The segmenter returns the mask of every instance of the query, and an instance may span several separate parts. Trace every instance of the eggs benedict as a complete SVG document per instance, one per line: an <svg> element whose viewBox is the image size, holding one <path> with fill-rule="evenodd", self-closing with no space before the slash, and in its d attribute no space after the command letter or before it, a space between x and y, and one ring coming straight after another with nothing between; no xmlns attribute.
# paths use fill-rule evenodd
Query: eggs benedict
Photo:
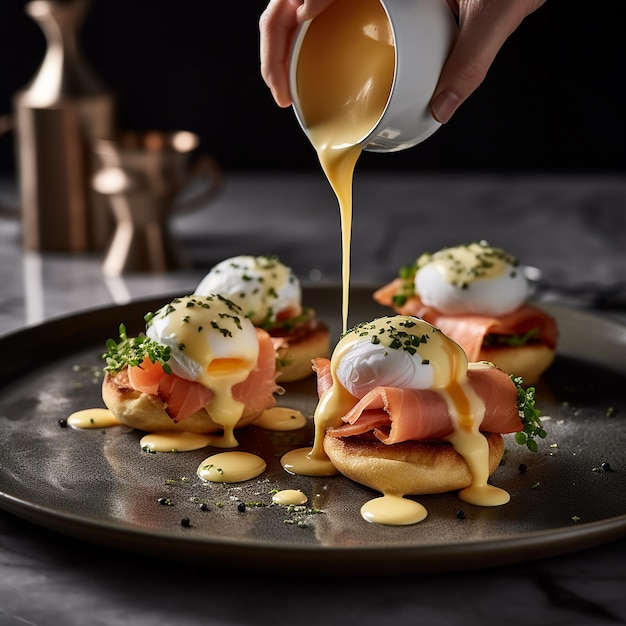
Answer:
<svg viewBox="0 0 626 626"><path fill-rule="evenodd" d="M496 507L509 501L509 493L486 482L502 460L504 449L503 433L523 433L520 442L539 437L545 436L534 407L533 391L525 391L504 372L490 363L469 363L463 349L433 325L412 316L398 315L378 319L355 326L341 338L330 359L316 359L319 401L315 414L316 440L309 457L320 454L320 440L325 454L342 475L381 492L393 510L404 495L433 494L459 489L459 497L468 503ZM370 521L380 521L381 508L378 504L363 514ZM411 517L411 522L398 521L385 523L411 523L421 520ZM382 517L388 519L388 510Z"/></svg>
<svg viewBox="0 0 626 626"><path fill-rule="evenodd" d="M129 339L123 324L120 328L120 341L109 340L104 358L106 362L102 393L105 405L124 424L143 431L182 431L196 433L224 432L224 447L235 446L234 430L252 422L265 410L275 405L274 393L283 391L276 383L275 354L271 339L264 330L256 328L237 305L220 295L211 294L203 296L192 295L174 299L155 313L146 314L146 334Z"/></svg>
<svg viewBox="0 0 626 626"><path fill-rule="evenodd" d="M401 269L397 278L374 293L373 297L380 304L391 307L397 313L419 316L440 328L443 332L462 346L470 361L490 361L508 373L521 376L526 384L534 384L554 360L558 333L555 320L541 309L528 304L529 288L527 280L516 259L505 251L482 242L443 248L434 254L424 253L411 265Z"/></svg>
<svg viewBox="0 0 626 626"><path fill-rule="evenodd" d="M275 257L242 255L223 260L211 269L195 290L196 295L218 293L240 306L249 320L257 327L266 330L272 339L276 353L279 383L289 382L305 378L313 374L311 362L313 358L328 356L330 349L330 335L328 327L316 319L314 310L302 305L301 285L293 270L282 263Z"/></svg>
<svg viewBox="0 0 626 626"><path fill-rule="evenodd" d="M338 469L349 476L359 467L358 481L383 491L403 491L407 493L436 493L469 486L473 473L470 468L473 463L478 482L485 486L488 475L497 467L503 452L502 438L495 433L514 432L523 429L517 407L517 390L507 374L487 363L469 365L464 351L434 326L411 316L390 316L356 326L340 340L329 363L318 360L316 366L320 399L316 419L324 425L324 449ZM378 462L372 458L406 460L409 466L401 472L373 469ZM435 452L426 466L424 452L429 449ZM412 444L395 447L406 442L421 442L416 446ZM475 455L480 459L474 463L470 458ZM488 439L482 432L494 433Z"/></svg>

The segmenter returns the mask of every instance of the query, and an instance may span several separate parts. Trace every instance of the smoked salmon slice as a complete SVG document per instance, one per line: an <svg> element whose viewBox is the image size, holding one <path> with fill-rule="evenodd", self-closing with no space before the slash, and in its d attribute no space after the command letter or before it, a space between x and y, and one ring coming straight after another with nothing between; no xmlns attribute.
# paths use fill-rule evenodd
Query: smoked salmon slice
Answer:
<svg viewBox="0 0 626 626"><path fill-rule="evenodd" d="M213 392L202 384L192 381L186 380L174 374L164 374L161 379L158 390L158 394L164 405L164 409L174 423L180 422L208 405L213 397Z"/></svg>
<svg viewBox="0 0 626 626"><path fill-rule="evenodd" d="M470 362L479 360L482 346L487 335L523 335L536 329L532 341L544 344L552 349L556 348L558 332L555 320L545 312L531 305L525 304L510 313L498 317L478 315L446 315L431 307L425 305L417 295L412 295L401 305L396 305L393 301L393 296L400 291L403 283L402 279L398 278L374 292L373 297L378 303L392 308L399 314L416 316L434 325L463 348Z"/></svg>
<svg viewBox="0 0 626 626"><path fill-rule="evenodd" d="M164 374L161 364L152 362L147 356L138 366L128 367L128 380L131 387L136 390L151 395L158 395L159 384Z"/></svg>
<svg viewBox="0 0 626 626"><path fill-rule="evenodd" d="M352 409L342 416L343 426L327 429L327 434L338 437L371 434L384 443L389 444L419 440L440 439L452 433L453 424L444 395L432 390L406 389L391 387L376 387L355 403ZM520 431L523 427L517 406L517 388L506 373L496 367L485 364L468 369L468 381L485 404L485 414L479 428L482 432L508 433ZM325 393L332 384L329 360L320 358L314 360L314 369L318 377L318 393Z"/></svg>
<svg viewBox="0 0 626 626"><path fill-rule="evenodd" d="M259 328L255 328L259 342L259 353L255 367L251 371L247 379L233 387L233 398L246 405L245 414L259 413L274 406L276 401L275 394L284 394L284 389L276 383L276 354L273 342L268 332Z"/></svg>
<svg viewBox="0 0 626 626"><path fill-rule="evenodd" d="M175 423L182 421L208 405L213 397L213 392L200 383L184 379L174 374L166 374L159 363L153 363L147 358L139 365L128 369L128 381L131 387L137 391L159 397L163 403L164 409ZM261 329L256 329L259 345L259 355L256 363L246 380L233 386L233 398L245 404L245 414L259 413L275 404L274 393L281 392L282 388L276 384L275 360L276 358L273 343L268 333Z"/></svg>

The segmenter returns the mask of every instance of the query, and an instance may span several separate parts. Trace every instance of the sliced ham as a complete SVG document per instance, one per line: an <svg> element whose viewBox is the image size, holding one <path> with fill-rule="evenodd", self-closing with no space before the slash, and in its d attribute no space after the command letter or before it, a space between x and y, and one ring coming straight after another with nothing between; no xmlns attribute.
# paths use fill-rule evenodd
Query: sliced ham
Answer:
<svg viewBox="0 0 626 626"><path fill-rule="evenodd" d="M431 390L402 389L391 387L376 387L360 399L346 415L342 416L343 425L326 430L329 435L339 437L372 434L385 444L431 439L440 439L453 432L453 422L443 395ZM485 432L507 433L516 432L523 429L517 406L517 388L506 373L495 367L486 366L469 369L468 374L469 382L485 404L485 415L479 429ZM318 377L318 393L323 393L331 387L330 362L326 359L316 359L313 365Z"/></svg>
<svg viewBox="0 0 626 626"><path fill-rule="evenodd" d="M402 279L398 278L376 291L373 296L376 301L383 305L392 307L398 314L417 316L437 327L445 334L459 344L467 354L469 362L480 360L480 353L485 337L490 334L505 335L523 335L536 328L537 332L532 341L542 343L553 349L556 347L558 331L555 320L541 309L525 304L512 312L498 317L478 315L446 315L424 304L417 295L409 297L403 305L398 306L393 303L393 295L401 290Z"/></svg>

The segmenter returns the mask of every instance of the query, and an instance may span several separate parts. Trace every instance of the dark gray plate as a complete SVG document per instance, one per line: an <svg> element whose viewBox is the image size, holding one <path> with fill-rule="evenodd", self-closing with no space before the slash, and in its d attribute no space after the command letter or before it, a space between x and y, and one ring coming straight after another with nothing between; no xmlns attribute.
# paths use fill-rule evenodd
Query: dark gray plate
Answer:
<svg viewBox="0 0 626 626"><path fill-rule="evenodd" d="M106 338L116 337L120 321L133 333L143 329L143 315L165 303L164 298L78 314L23 330L0 339L0 507L54 531L108 546L169 559L204 563L216 559L235 568L285 570L299 564L308 571L361 574L462 570L529 560L574 551L626 536L626 327L586 313L549 306L561 330L558 358L537 387L537 400L543 414L548 435L534 455L508 439L505 461L491 480L511 492L511 502L504 507L482 508L461 503L453 493L419 498L430 512L425 522L404 528L368 524L359 515L361 504L378 494L341 477L313 478L291 476L281 469L279 458L286 449L312 444L312 428L290 433L274 433L249 426L240 436L241 448L263 455L269 468L261 478L237 485L206 485L195 476L196 466L214 450L175 454L151 454L140 451L140 434L124 427L82 431L60 427L59 422L75 410L102 405L98 372ZM335 288L305 289L305 300L331 325L334 338L339 334L340 291ZM314 378L288 386L278 403L300 409L310 418L316 402ZM351 290L351 324L389 313L371 301L371 289L359 288ZM309 497L312 510L301 512L270 504L272 489L299 488ZM238 509L239 502L249 503L244 512ZM170 506L159 503L160 498L169 498Z"/></svg>

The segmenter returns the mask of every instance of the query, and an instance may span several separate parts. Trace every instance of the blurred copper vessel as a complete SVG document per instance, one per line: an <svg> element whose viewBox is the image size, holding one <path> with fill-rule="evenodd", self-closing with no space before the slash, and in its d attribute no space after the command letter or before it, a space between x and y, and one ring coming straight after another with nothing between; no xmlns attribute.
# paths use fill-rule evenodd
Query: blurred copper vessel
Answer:
<svg viewBox="0 0 626 626"><path fill-rule="evenodd" d="M66 252L81 252L103 249L112 232L112 218L103 198L94 193L90 183L94 168L93 146L96 139L111 136L113 128L113 97L90 70L79 51L77 33L87 7L87 0L35 0L27 5L26 11L43 28L47 41L47 51L38 72L28 86L14 97L14 109L24 248L32 250Z"/></svg>
<svg viewBox="0 0 626 626"><path fill-rule="evenodd" d="M115 219L115 230L103 262L103 270L106 275L114 276L130 272L163 272L182 268L188 264L171 232L170 217L207 206L221 189L222 183L221 171L216 162L210 155L197 152L200 137L188 131L127 131L119 132L114 139L97 141L95 149L102 165L93 178L93 188L108 199Z"/></svg>

